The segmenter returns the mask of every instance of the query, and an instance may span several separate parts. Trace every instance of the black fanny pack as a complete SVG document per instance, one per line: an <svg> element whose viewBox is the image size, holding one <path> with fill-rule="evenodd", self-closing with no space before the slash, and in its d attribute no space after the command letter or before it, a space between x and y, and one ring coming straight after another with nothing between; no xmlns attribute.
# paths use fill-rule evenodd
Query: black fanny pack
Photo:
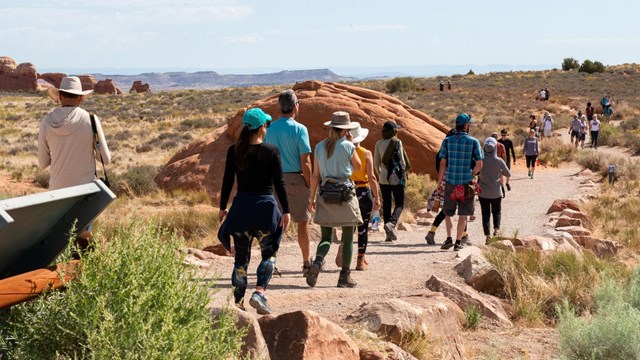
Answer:
<svg viewBox="0 0 640 360"><path fill-rule="evenodd" d="M351 200L353 196L353 190L355 189L355 185L350 181L339 181L335 179L326 179L320 187L319 191L319 195L323 198L324 202L328 204L341 204L347 202Z"/></svg>

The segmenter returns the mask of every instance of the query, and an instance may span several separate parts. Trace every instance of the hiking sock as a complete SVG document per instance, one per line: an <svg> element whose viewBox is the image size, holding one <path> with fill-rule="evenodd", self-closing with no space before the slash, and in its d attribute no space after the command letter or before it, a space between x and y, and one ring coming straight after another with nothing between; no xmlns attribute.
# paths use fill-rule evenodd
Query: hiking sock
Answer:
<svg viewBox="0 0 640 360"><path fill-rule="evenodd" d="M325 258L329 251L332 241L333 232L333 228L329 227L321 226L321 239L317 247L317 257Z"/></svg>
<svg viewBox="0 0 640 360"><path fill-rule="evenodd" d="M431 226L431 229L428 231L433 232L435 233L438 228L437 226Z"/></svg>
<svg viewBox="0 0 640 360"><path fill-rule="evenodd" d="M343 248L342 259L342 270L349 270L353 252L353 242L354 228L351 226L347 227L342 227L342 244Z"/></svg>

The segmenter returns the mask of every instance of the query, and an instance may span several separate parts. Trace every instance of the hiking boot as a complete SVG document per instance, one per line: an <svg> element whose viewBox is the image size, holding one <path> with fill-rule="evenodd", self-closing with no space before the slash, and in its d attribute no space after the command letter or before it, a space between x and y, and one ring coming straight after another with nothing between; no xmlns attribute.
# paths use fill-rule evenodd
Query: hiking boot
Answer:
<svg viewBox="0 0 640 360"><path fill-rule="evenodd" d="M489 245L491 241L491 236L487 235L486 236L485 245Z"/></svg>
<svg viewBox="0 0 640 360"><path fill-rule="evenodd" d="M251 297L249 302L251 306L255 308L258 314L263 315L267 315L271 313L272 311L268 304L266 297L265 297L257 292L254 292Z"/></svg>
<svg viewBox="0 0 640 360"><path fill-rule="evenodd" d="M449 249L453 246L454 246L452 238L448 237L444 243L442 244L441 249L445 250Z"/></svg>
<svg viewBox="0 0 640 360"><path fill-rule="evenodd" d="M343 244L341 243L338 248L337 255L336 253L335 263L338 268L342 268L343 261L342 257L343 253Z"/></svg>
<svg viewBox="0 0 640 360"><path fill-rule="evenodd" d="M395 224L391 223L386 223L384 226L385 231L387 235L387 238L391 239L391 241L394 241L398 239L398 235Z"/></svg>
<svg viewBox="0 0 640 360"><path fill-rule="evenodd" d="M368 264L364 256L362 257L358 257L357 260L357 264L355 269L359 271L363 271L367 270Z"/></svg>
<svg viewBox="0 0 640 360"><path fill-rule="evenodd" d="M531 177L532 175L531 171L529 169L528 173L528 177Z"/></svg>
<svg viewBox="0 0 640 360"><path fill-rule="evenodd" d="M237 308L242 311L246 311L246 309L243 303L241 302L235 304L236 308Z"/></svg>
<svg viewBox="0 0 640 360"><path fill-rule="evenodd" d="M338 282L337 287L344 288L352 288L356 286L357 284L350 276L350 270L341 270L340 273Z"/></svg>
<svg viewBox="0 0 640 360"><path fill-rule="evenodd" d="M425 237L425 239L428 245L435 245L435 232L429 231Z"/></svg>
<svg viewBox="0 0 640 360"><path fill-rule="evenodd" d="M316 285L318 276L321 270L321 263L314 261L311 265L306 277L306 281L307 283L310 287L314 287Z"/></svg>
<svg viewBox="0 0 640 360"><path fill-rule="evenodd" d="M455 242L454 249L452 250L457 251L458 251L462 249L463 247L460 240L458 240Z"/></svg>
<svg viewBox="0 0 640 360"><path fill-rule="evenodd" d="M500 229L494 229L493 235L494 237L498 236L499 230Z"/></svg>

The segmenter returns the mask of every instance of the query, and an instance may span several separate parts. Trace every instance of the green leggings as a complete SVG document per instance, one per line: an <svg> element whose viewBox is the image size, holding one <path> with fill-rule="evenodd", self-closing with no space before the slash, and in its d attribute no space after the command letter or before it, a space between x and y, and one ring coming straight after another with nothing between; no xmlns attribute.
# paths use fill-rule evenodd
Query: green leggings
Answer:
<svg viewBox="0 0 640 360"><path fill-rule="evenodd" d="M349 270L353 252L353 246L354 226L347 226L342 228L342 243L343 249L342 258L343 270ZM328 253L332 242L333 228L329 227L321 226L321 240L317 247L316 258L316 262L322 262Z"/></svg>

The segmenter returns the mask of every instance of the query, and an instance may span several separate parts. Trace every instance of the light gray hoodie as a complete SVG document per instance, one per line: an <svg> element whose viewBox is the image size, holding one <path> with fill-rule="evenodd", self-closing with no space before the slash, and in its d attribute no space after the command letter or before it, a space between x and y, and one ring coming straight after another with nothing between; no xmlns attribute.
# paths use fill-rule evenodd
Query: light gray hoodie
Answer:
<svg viewBox="0 0 640 360"><path fill-rule="evenodd" d="M51 165L50 172L49 188L53 190L92 182L95 178L96 162L100 160L99 154L95 146L89 113L78 107L58 107L43 118L40 124L38 144L38 162L43 169ZM111 157L99 119L95 116L96 127L101 146L99 150L105 165L110 163Z"/></svg>
<svg viewBox="0 0 640 360"><path fill-rule="evenodd" d="M501 198L502 196L500 178L500 174L510 178L511 174L503 159L497 157L496 150L496 140L492 138L486 138L484 148L485 155L482 168L479 174L479 183L481 190L479 197L489 199Z"/></svg>

